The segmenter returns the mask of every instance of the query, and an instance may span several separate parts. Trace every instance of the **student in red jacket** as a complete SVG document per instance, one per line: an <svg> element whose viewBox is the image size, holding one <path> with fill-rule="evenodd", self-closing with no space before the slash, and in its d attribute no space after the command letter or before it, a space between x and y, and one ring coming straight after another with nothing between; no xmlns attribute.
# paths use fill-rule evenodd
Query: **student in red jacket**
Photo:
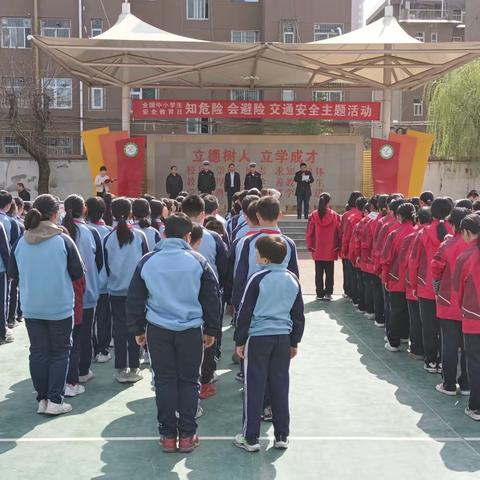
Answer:
<svg viewBox="0 0 480 480"><path fill-rule="evenodd" d="M339 234L340 222L340 216L329 207L331 196L327 193L321 193L319 200L318 210L311 213L309 217L307 228L306 239L307 248L312 253L312 257L315 262L315 279L317 300L331 301L334 287L334 263L338 258L340 246L340 238Z"/></svg>
<svg viewBox="0 0 480 480"><path fill-rule="evenodd" d="M424 360L424 355L422 330L418 298L415 294L410 281L409 272L409 268L412 251L418 236L425 226L432 222L430 207L421 207L416 214L416 228L414 232L407 236L403 240L399 255L400 257L401 267L405 272L405 290L407 302L410 324L409 333L410 343L408 352L408 356L415 360Z"/></svg>
<svg viewBox="0 0 480 480"><path fill-rule="evenodd" d="M431 262L436 251L448 233L453 233L450 225L445 221L452 209L452 205L447 198L437 198L432 202L431 211L433 220L431 224L426 226L419 235L412 251L411 262L409 268L409 274L412 287L419 300L425 358L424 369L430 373L441 373L440 358L440 345L439 338L440 330L436 310L435 293L433 289L433 284Z"/></svg>
<svg viewBox="0 0 480 480"><path fill-rule="evenodd" d="M339 233L340 233L340 239L342 239L349 218L354 212L355 203L356 199L363 196L362 192L357 191L353 191L350 195L349 199L345 207L345 213L341 217ZM340 257L342 258L343 276L343 280L344 298L351 298L352 294L348 281L349 281L347 260L343 256L340 250Z"/></svg>
<svg viewBox="0 0 480 480"><path fill-rule="evenodd" d="M388 340L384 347L389 351L398 353L401 341L409 338L409 320L407 300L406 299L405 270L401 268L400 257L400 252L403 240L414 231L415 208L413 204L409 203L403 203L396 209L396 216L399 226L388 235L385 245L385 253L382 258L381 262L382 270L382 278L385 283L386 289L389 293L391 309L390 316L386 331Z"/></svg>
<svg viewBox="0 0 480 480"><path fill-rule="evenodd" d="M358 305L359 300L358 295L357 280L354 268L349 258L349 247L352 234L354 229L357 224L363 217L363 213L362 211L366 201L365 197L362 196L357 198L355 202L355 206L349 213L341 239L341 252L342 258L346 260L347 281L351 299L354 305Z"/></svg>
<svg viewBox="0 0 480 480"><path fill-rule="evenodd" d="M465 208L454 208L447 219L455 231L454 235L448 235L435 254L431 263L432 269L432 275L436 297L437 306L436 310L440 325L442 346L441 351L443 382L435 386L438 392L453 396L457 395L457 380L458 350L461 349L461 374L458 381L462 395L469 394L469 386L463 342L461 319L461 312L453 280L453 275L457 259L468 247L461 234L460 226L462 220L471 212Z"/></svg>
<svg viewBox="0 0 480 480"><path fill-rule="evenodd" d="M467 249L458 259L454 275L454 283L458 291L458 298L462 314L462 326L470 386L470 393L469 404L465 411L466 415L476 421L480 421L480 214L470 214L462 220L461 229L463 238L470 245Z"/></svg>

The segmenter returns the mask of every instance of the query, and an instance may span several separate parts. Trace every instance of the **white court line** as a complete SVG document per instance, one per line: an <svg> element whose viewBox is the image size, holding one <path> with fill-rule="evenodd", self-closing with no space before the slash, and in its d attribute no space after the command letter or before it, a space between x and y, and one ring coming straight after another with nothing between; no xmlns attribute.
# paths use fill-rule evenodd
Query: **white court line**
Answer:
<svg viewBox="0 0 480 480"><path fill-rule="evenodd" d="M476 442L480 442L480 437L376 437L354 436L293 436L288 438L293 442L300 441L342 442L394 442L415 443ZM45 437L0 438L0 443L39 443L98 442L121 442L158 441L159 437L148 436L144 437L52 437L54 438ZM233 441L235 437L223 436L206 436L199 439L202 441ZM263 441L273 441L273 437L259 437Z"/></svg>

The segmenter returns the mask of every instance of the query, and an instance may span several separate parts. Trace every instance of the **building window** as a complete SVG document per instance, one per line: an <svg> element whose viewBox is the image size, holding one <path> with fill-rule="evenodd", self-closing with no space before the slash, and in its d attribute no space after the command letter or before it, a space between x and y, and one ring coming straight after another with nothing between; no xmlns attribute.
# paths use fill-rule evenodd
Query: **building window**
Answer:
<svg viewBox="0 0 480 480"><path fill-rule="evenodd" d="M463 39L463 37L454 36L453 38L452 36L452 42L461 42L465 41Z"/></svg>
<svg viewBox="0 0 480 480"><path fill-rule="evenodd" d="M316 102L344 102L344 92L340 90L337 91L333 90L314 90L312 93L312 100Z"/></svg>
<svg viewBox="0 0 480 480"><path fill-rule="evenodd" d="M314 41L319 41L338 36L343 34L344 27L344 23L316 23L314 26Z"/></svg>
<svg viewBox="0 0 480 480"><path fill-rule="evenodd" d="M1 94L1 101L0 105L4 108L9 108L8 95L11 93L16 95L17 99L17 103L20 108L28 108L29 104L28 99L25 94L26 92L25 86L25 82L23 77L10 77L6 76L0 78Z"/></svg>
<svg viewBox="0 0 480 480"><path fill-rule="evenodd" d="M30 48L30 42L26 39L31 33L31 19L27 18L9 18L3 17L1 20L1 48Z"/></svg>
<svg viewBox="0 0 480 480"><path fill-rule="evenodd" d="M436 32L431 32L431 43L438 43L438 33Z"/></svg>
<svg viewBox="0 0 480 480"><path fill-rule="evenodd" d="M187 0L187 19L192 20L205 20L209 18L208 0Z"/></svg>
<svg viewBox="0 0 480 480"><path fill-rule="evenodd" d="M71 21L66 19L43 19L40 21L41 29L41 36L60 38L69 38L71 33Z"/></svg>
<svg viewBox="0 0 480 480"><path fill-rule="evenodd" d="M257 89L234 89L230 91L230 99L233 101L258 101L262 100L262 96L263 96L261 91Z"/></svg>
<svg viewBox="0 0 480 480"><path fill-rule="evenodd" d="M91 87L90 90L90 109L93 110L104 110L105 108L104 100L105 98L105 89L102 87Z"/></svg>
<svg viewBox="0 0 480 480"><path fill-rule="evenodd" d="M52 156L73 155L73 141L72 137L66 136L57 136L53 137L46 137L47 149L47 153Z"/></svg>
<svg viewBox="0 0 480 480"><path fill-rule="evenodd" d="M208 118L188 118L187 121L187 129L186 127L187 134L210 134L210 124Z"/></svg>
<svg viewBox="0 0 480 480"><path fill-rule="evenodd" d="M14 136L6 136L4 137L3 138L3 151L5 154L18 155L25 153L24 149L18 144Z"/></svg>
<svg viewBox="0 0 480 480"><path fill-rule="evenodd" d="M291 102L295 101L295 92L296 91L288 89L290 90L282 90L282 96L281 94L282 100L283 101L287 102Z"/></svg>
<svg viewBox="0 0 480 480"><path fill-rule="evenodd" d="M413 102L413 111L414 109L413 115L416 117L423 116L424 112L423 100L419 99L415 99Z"/></svg>
<svg viewBox="0 0 480 480"><path fill-rule="evenodd" d="M452 20L462 22L462 24L464 19L463 16L464 16L462 10L457 9L453 9L455 10L452 10Z"/></svg>
<svg viewBox="0 0 480 480"><path fill-rule="evenodd" d="M158 95L157 90L156 88L131 88L130 92L131 98L131 99L135 100L154 99L159 99Z"/></svg>
<svg viewBox="0 0 480 480"><path fill-rule="evenodd" d="M50 108L55 109L72 109L72 79L64 78L44 78L42 81L43 93L49 97Z"/></svg>
<svg viewBox="0 0 480 480"><path fill-rule="evenodd" d="M296 43L298 39L298 32L297 25L295 21L282 21L282 39L283 43Z"/></svg>
<svg viewBox="0 0 480 480"><path fill-rule="evenodd" d="M414 36L414 38L422 42L425 42L425 32L416 32Z"/></svg>
<svg viewBox="0 0 480 480"><path fill-rule="evenodd" d="M247 30L245 31L231 31L231 42L236 43L254 43L258 42L259 35L259 31Z"/></svg>
<svg viewBox="0 0 480 480"><path fill-rule="evenodd" d="M99 35L103 33L103 20L101 19L91 19L90 30L91 34L91 38Z"/></svg>

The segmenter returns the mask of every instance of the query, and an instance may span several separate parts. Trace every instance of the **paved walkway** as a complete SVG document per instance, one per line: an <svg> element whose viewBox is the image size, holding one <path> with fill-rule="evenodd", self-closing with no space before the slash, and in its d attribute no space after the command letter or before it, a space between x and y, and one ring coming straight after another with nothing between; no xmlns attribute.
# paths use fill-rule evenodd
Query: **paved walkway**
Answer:
<svg viewBox="0 0 480 480"><path fill-rule="evenodd" d="M317 303L312 296L306 295L307 326L305 336L291 370L291 393L292 439L289 451L277 452L272 448L270 424L263 424L263 451L258 454L248 454L233 447L231 438L241 428L241 405L240 386L233 378L237 368L229 363L232 330L225 326L225 350L219 372L218 395L204 402L205 415L199 420L202 443L198 450L189 456L161 454L156 441L155 406L147 370L143 381L128 387L117 384L112 378L113 364L93 365L97 377L88 384L86 394L71 401L75 409L71 414L54 419L36 415L33 390L28 371L28 340L23 326L16 329L17 342L0 347L0 363L3 367L0 380L0 479L5 480L42 479L179 479L183 480L250 479L330 479L448 480L480 478L480 426L463 415L466 399L440 396L433 388L441 377L424 373L420 362L411 361L405 353L391 354L383 349L383 333L352 308L349 302L338 297L330 304Z"/></svg>

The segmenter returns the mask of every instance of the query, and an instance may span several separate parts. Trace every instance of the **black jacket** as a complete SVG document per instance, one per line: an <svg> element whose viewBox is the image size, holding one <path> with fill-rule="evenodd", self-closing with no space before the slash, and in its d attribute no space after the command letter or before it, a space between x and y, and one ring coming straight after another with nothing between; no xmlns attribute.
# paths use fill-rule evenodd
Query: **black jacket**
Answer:
<svg viewBox="0 0 480 480"><path fill-rule="evenodd" d="M24 201L30 201L31 199L31 197L30 192L25 189L19 192L18 193L18 197L22 199Z"/></svg>
<svg viewBox="0 0 480 480"><path fill-rule="evenodd" d="M310 171L306 170L305 172L299 171L295 173L294 182L297 183L295 195L300 196L304 195L311 196L312 192L311 191L311 184L315 181ZM308 181L303 181L302 178L304 175L308 175L309 179Z"/></svg>
<svg viewBox="0 0 480 480"><path fill-rule="evenodd" d="M198 178L197 187L200 193L206 193L211 194L216 188L216 183L214 174L212 170L205 171L203 170L199 172Z"/></svg>
<svg viewBox="0 0 480 480"><path fill-rule="evenodd" d="M183 189L183 182L182 178L179 174L175 175L170 174L167 176L166 183L166 190L167 194L171 195L176 197Z"/></svg>
<svg viewBox="0 0 480 480"><path fill-rule="evenodd" d="M225 176L224 189L226 193L230 193L228 192L234 193L239 192L241 188L241 184L240 175L238 172L234 172L234 186L232 189L231 185L230 172L227 172Z"/></svg>
<svg viewBox="0 0 480 480"><path fill-rule="evenodd" d="M250 171L246 176L245 179L244 186L246 190L251 190L249 189L257 188L258 190L262 190L263 186L262 178L260 173L256 171L253 175Z"/></svg>

